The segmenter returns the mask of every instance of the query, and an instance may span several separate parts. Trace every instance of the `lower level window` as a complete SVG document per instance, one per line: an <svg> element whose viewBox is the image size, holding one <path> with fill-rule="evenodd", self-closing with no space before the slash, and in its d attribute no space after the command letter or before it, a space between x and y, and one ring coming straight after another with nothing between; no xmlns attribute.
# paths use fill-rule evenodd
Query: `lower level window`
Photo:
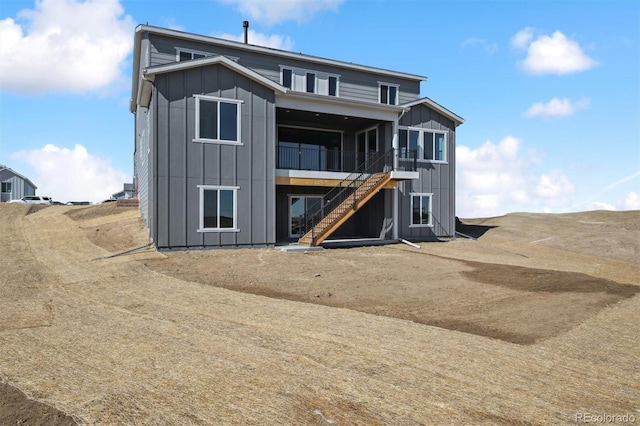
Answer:
<svg viewBox="0 0 640 426"><path fill-rule="evenodd" d="M432 217L432 200L433 194L430 193L426 194L415 193L411 195L411 226L433 226Z"/></svg>
<svg viewBox="0 0 640 426"><path fill-rule="evenodd" d="M200 185L200 216L199 231L237 231L237 193L238 187Z"/></svg>

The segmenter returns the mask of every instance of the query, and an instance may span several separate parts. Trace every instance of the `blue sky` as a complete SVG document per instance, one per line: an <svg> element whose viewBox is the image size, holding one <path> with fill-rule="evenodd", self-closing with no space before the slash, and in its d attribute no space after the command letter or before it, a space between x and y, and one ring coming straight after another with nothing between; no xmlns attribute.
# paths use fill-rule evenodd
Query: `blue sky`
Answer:
<svg viewBox="0 0 640 426"><path fill-rule="evenodd" d="M635 0L571 1L494 1L244 0L153 1L3 0L0 4L0 162L29 177L38 187L38 193L60 201L79 200L99 201L122 188L123 181L131 181L133 170L133 115L128 111L134 27L144 23L201 34L241 39L243 20L250 20L250 42L288 50L428 76L421 92L466 119L457 132L457 214L462 217L492 216L515 211L560 212L600 209L640 209L640 2Z"/></svg>

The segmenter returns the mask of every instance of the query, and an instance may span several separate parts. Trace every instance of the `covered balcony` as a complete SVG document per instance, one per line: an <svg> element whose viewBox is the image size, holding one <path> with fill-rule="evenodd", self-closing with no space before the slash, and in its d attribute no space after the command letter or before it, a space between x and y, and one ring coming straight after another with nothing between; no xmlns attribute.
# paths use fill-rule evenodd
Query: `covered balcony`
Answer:
<svg viewBox="0 0 640 426"><path fill-rule="evenodd" d="M391 148L393 135L393 121L334 114L278 108L277 112L276 183L284 185L334 186L354 172L364 172L371 163Z"/></svg>

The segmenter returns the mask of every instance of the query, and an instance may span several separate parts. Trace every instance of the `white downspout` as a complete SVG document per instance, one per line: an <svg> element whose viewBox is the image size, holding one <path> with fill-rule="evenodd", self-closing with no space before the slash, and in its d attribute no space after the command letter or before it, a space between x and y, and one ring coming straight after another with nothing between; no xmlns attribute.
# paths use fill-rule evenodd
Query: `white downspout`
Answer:
<svg viewBox="0 0 640 426"><path fill-rule="evenodd" d="M403 109L399 116L393 121L392 130L393 131L392 144L394 158L393 163L393 170L397 170L399 163L398 152L399 154L399 121L407 110ZM393 189L392 223L392 239L396 240L399 239L399 229L398 225L399 219L399 194L397 184Z"/></svg>

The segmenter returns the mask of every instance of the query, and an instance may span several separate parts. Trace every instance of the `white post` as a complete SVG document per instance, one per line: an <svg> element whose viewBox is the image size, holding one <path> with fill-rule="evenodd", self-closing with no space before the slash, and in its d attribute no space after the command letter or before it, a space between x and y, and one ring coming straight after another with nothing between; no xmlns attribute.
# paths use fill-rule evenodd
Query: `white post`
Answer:
<svg viewBox="0 0 640 426"><path fill-rule="evenodd" d="M399 238L398 226L399 218L398 212L399 208L398 204L399 204L398 184L397 182L393 190L393 197L392 220L392 238L396 240ZM393 170L397 170L399 163L398 157L399 149L399 116L393 122L393 134L392 138L393 156Z"/></svg>

